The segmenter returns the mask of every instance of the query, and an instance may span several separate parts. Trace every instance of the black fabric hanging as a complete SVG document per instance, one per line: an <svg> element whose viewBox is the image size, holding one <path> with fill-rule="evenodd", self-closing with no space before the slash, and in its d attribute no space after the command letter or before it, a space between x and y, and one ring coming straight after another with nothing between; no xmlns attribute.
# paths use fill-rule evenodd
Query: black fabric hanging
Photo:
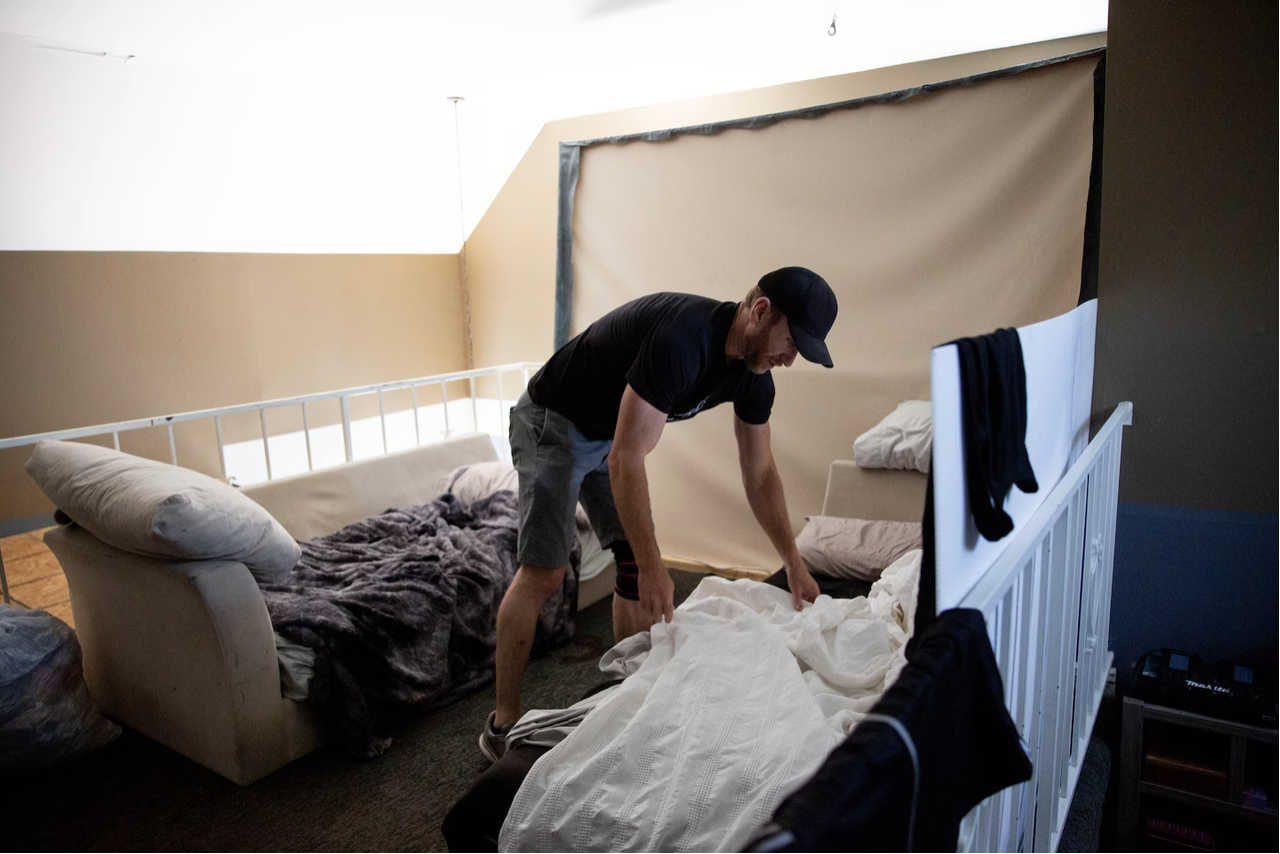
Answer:
<svg viewBox="0 0 1280 854"><path fill-rule="evenodd" d="M746 850L833 851L955 851L961 819L979 802L1006 787L1029 779L1033 770L1005 704L1002 682L981 612L970 609L944 611L930 627L907 644L907 667L871 712L905 727L910 744L882 721L867 720L857 726L806 784L781 803L769 825Z"/></svg>
<svg viewBox="0 0 1280 854"><path fill-rule="evenodd" d="M1013 530L1013 521L1003 509L1003 502L1014 484L1025 493L1037 493L1038 485L1025 445L1027 415L1025 370L1019 336L1016 329L1006 328L987 335L953 341L959 351L963 443L967 492L974 523L980 534L989 541L998 541Z"/></svg>
<svg viewBox="0 0 1280 854"><path fill-rule="evenodd" d="M912 629L912 636L917 637L923 634L933 623L937 615L936 549L933 486L932 475L927 476L925 505L922 522L922 560L918 585L917 602Z"/></svg>

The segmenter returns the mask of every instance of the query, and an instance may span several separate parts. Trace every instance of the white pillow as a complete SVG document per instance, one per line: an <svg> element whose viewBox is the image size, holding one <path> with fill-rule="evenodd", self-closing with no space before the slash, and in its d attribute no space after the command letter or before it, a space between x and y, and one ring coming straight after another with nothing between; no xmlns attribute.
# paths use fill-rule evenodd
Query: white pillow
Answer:
<svg viewBox="0 0 1280 854"><path fill-rule="evenodd" d="M465 465L458 467L444 477L439 489L440 493L452 493L467 510L475 500L490 496L499 491L508 490L518 494L518 480L517 473L511 463L499 460Z"/></svg>
<svg viewBox="0 0 1280 854"><path fill-rule="evenodd" d="M24 468L62 513L106 543L132 553L162 558L235 560L243 562L258 581L277 581L287 576L302 555L299 545L265 509L229 485L194 471L93 445L71 442L47 441L39 442Z"/></svg>
<svg viewBox="0 0 1280 854"><path fill-rule="evenodd" d="M795 540L801 556L811 571L834 577L876 581L883 570L908 551L922 547L922 526L919 522L877 521L821 516L809 517L804 528Z"/></svg>
<svg viewBox="0 0 1280 854"><path fill-rule="evenodd" d="M465 465L457 468L444 477L439 486L439 493L452 493L467 511L474 501L503 490L509 490L519 495L518 474L511 463L499 460ZM575 511L575 519L578 530L585 531L591 527L584 509L578 504Z"/></svg>
<svg viewBox="0 0 1280 854"><path fill-rule="evenodd" d="M912 469L928 473L931 461L932 417L930 401L909 400L901 403L875 427L859 436L853 444L855 464L865 468Z"/></svg>

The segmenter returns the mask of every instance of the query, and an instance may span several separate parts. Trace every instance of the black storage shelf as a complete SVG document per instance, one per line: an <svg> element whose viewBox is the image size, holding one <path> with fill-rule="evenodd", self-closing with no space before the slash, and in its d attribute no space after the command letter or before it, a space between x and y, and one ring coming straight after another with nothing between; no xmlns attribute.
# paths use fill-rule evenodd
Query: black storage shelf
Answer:
<svg viewBox="0 0 1280 854"><path fill-rule="evenodd" d="M1235 804L1210 797L1162 785L1145 782L1140 782L1139 789L1142 794L1155 796L1201 808L1210 809L1232 817L1278 826L1276 811L1262 810L1242 804Z"/></svg>
<svg viewBox="0 0 1280 854"><path fill-rule="evenodd" d="M1142 850L1145 815L1164 811L1152 806L1179 804L1194 808L1199 815L1212 817L1219 835L1236 838L1240 833L1266 835L1274 842L1278 828L1275 773L1277 731L1165 707L1128 697L1123 701L1117 839L1118 850ZM1201 774L1201 779L1225 779L1225 798L1148 779L1147 760L1169 762L1169 757L1161 753L1160 761L1148 753L1154 744L1158 750L1167 751L1181 739L1185 741L1189 775ZM1268 798L1267 809L1245 804L1244 787L1264 782ZM1213 767L1203 767L1206 755L1215 752L1204 747L1226 737L1227 747ZM1159 722L1156 728L1148 727L1149 722ZM1258 768L1267 769L1260 777Z"/></svg>

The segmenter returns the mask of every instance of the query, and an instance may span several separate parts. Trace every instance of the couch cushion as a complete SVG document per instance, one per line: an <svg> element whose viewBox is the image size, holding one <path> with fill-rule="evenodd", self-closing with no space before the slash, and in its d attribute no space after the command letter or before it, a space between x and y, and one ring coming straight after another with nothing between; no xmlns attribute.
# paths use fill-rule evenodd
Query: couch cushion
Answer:
<svg viewBox="0 0 1280 854"><path fill-rule="evenodd" d="M383 455L362 459L328 468L246 486L242 493L269 511L295 539L303 541L331 534L343 527L381 513L390 508L407 508L438 497L442 478L457 466L484 460L497 460L497 454L488 434L472 434Z"/></svg>
<svg viewBox="0 0 1280 854"><path fill-rule="evenodd" d="M104 542L128 552L156 557L187 559L225 559L243 562L258 581L282 580L302 554L298 545L265 509L230 486L198 472L88 444L56 441L39 442L24 468L56 506L70 518Z"/></svg>

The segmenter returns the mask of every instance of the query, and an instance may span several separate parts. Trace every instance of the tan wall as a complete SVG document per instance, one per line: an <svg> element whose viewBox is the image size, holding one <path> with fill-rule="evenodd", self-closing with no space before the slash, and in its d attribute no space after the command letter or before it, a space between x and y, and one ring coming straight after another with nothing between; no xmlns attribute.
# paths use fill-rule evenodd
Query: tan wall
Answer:
<svg viewBox="0 0 1280 854"><path fill-rule="evenodd" d="M0 262L0 438L256 401L463 369L466 364L457 255L286 255L199 253L4 252ZM0 520L32 517L52 509L20 468L30 449L0 451ZM215 475L219 470L210 423L177 430L179 462ZM161 428L122 437L123 450L168 458L167 433ZM227 441L259 436L256 416L227 423ZM272 432L294 429L300 414L282 412L268 423Z"/></svg>
<svg viewBox="0 0 1280 854"><path fill-rule="evenodd" d="M543 361L553 352L554 290L559 141L594 138L726 120L836 102L985 72L1105 45L1105 34L1095 34L814 80L551 122L544 127L472 234L468 246L469 276L475 357L477 366L526 360Z"/></svg>

